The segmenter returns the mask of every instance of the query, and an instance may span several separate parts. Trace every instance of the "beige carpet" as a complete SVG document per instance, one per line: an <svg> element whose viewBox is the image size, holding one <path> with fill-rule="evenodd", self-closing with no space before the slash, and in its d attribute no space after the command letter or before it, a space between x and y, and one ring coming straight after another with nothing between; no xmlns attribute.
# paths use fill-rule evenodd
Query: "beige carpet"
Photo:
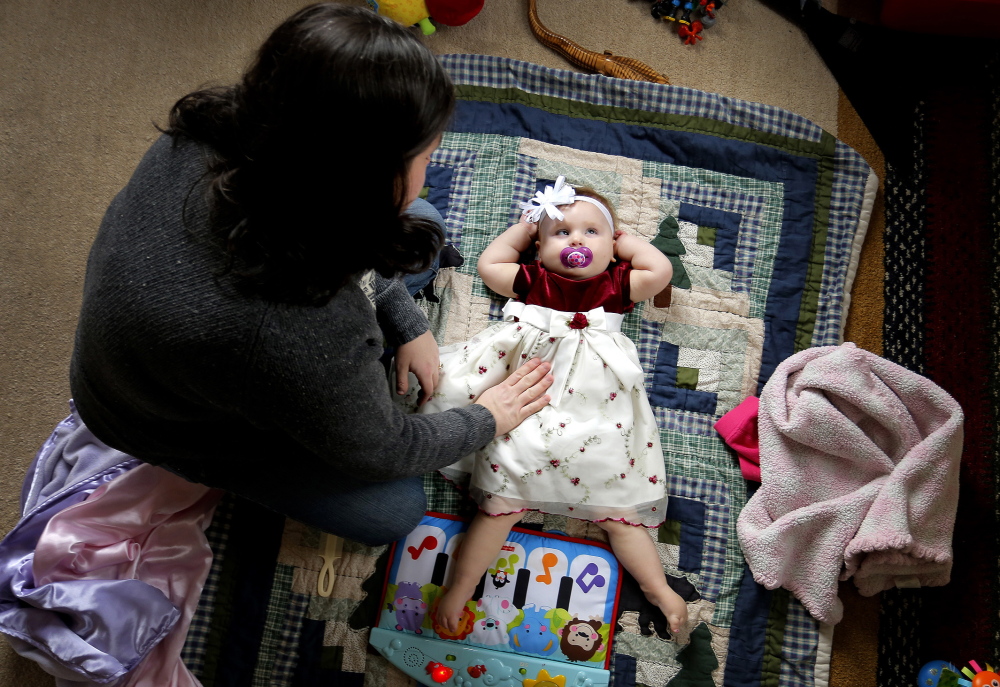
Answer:
<svg viewBox="0 0 1000 687"><path fill-rule="evenodd" d="M175 99L204 84L232 82L247 63L252 51L275 24L304 4L298 0L216 0L199 3L176 0L91 0L82 3L50 0L0 0L0 387L0 532L6 532L18 520L18 495L25 468L56 423L66 415L69 392L67 374L88 249L106 205L129 176ZM605 50L642 60L679 85L782 107L808 118L856 147L879 169L879 153L802 31L756 0L732 0L721 10L719 21L696 47L683 46L673 29L649 16L650 0L539 0L539 18L549 28L598 53ZM465 27L442 28L426 42L436 53L491 53L560 68L572 68L564 59L537 42L529 30L525 0L487 0L484 10ZM866 348L881 352L881 238L863 259L850 336ZM0 686L29 687L53 684L53 680L0 642ZM833 686L874 684L874 660L852 658L838 648L836 635ZM869 619L855 627L850 618L844 626L853 646L863 646L873 624ZM866 600L858 615L870 619L872 604Z"/></svg>

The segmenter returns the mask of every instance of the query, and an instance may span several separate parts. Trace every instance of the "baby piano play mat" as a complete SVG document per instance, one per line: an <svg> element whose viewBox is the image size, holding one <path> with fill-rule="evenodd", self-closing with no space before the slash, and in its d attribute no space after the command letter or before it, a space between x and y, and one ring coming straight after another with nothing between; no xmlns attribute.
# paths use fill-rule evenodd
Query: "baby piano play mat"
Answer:
<svg viewBox="0 0 1000 687"><path fill-rule="evenodd" d="M396 667L423 684L547 687L600 687L609 683L608 663L620 581L618 562L609 548L600 543L515 528L466 606L464 619L457 633L451 634L434 622L435 604L448 585L456 552L460 549L467 523L449 516L429 514L409 536L394 546L378 621L371 635L371 644Z"/></svg>

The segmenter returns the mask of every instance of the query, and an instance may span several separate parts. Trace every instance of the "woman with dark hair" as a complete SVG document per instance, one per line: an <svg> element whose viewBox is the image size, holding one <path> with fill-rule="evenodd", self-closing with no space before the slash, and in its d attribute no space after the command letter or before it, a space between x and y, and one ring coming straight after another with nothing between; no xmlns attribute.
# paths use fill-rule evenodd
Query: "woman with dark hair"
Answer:
<svg viewBox="0 0 1000 687"><path fill-rule="evenodd" d="M389 542L408 533L426 509L419 474L447 465L512 428L547 403L548 365L535 361L466 408L428 415L404 415L392 400L380 360L385 345L396 348L396 389L404 393L412 371L425 394L433 392L438 370L437 346L421 313L397 276L425 271L443 242L439 225L408 209L423 185L425 169L455 104L450 80L436 59L407 29L366 9L323 3L302 9L271 33L239 85L193 92L175 103L165 134L153 145L108 210L90 253L70 379L76 411L93 434L110 446L204 484L229 490L325 531L369 543Z"/></svg>

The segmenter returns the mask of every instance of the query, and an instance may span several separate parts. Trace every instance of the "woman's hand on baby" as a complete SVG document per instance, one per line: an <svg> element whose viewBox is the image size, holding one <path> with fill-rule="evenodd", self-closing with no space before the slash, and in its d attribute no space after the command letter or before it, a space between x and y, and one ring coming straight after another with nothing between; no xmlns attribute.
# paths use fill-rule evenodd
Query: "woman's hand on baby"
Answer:
<svg viewBox="0 0 1000 687"><path fill-rule="evenodd" d="M421 387L419 398L419 405L425 403L431 396L438 383L440 370L439 349L436 341L429 330L414 339L398 347L395 356L397 393L403 396L408 390L409 384L408 373L413 372Z"/></svg>
<svg viewBox="0 0 1000 687"><path fill-rule="evenodd" d="M555 378L549 373L551 365L536 358L527 362L516 370L503 382L487 390L475 402L486 407L496 419L496 436L500 436L514 429L525 419L549 403L551 398L545 393Z"/></svg>

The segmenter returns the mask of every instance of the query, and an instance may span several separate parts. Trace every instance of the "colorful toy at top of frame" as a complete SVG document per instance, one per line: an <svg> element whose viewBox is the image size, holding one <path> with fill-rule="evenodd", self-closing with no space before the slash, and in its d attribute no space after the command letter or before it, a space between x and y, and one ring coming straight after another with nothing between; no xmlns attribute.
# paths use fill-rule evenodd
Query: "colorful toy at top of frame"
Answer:
<svg viewBox="0 0 1000 687"><path fill-rule="evenodd" d="M969 661L969 666L959 669L954 665L942 659L925 664L918 673L917 680L918 687L1000 687L1000 677L988 663L983 670L976 661Z"/></svg>
<svg viewBox="0 0 1000 687"><path fill-rule="evenodd" d="M718 10L725 4L725 0L654 0L651 10L651 14L654 18L676 23L679 35L686 45L692 45L703 39L702 30L709 28L716 23Z"/></svg>
<svg viewBox="0 0 1000 687"><path fill-rule="evenodd" d="M417 25L425 36L434 33L436 29L431 20L439 24L449 26L461 26L468 22L480 12L485 0L365 0L371 9L377 13L391 18L405 26Z"/></svg>

